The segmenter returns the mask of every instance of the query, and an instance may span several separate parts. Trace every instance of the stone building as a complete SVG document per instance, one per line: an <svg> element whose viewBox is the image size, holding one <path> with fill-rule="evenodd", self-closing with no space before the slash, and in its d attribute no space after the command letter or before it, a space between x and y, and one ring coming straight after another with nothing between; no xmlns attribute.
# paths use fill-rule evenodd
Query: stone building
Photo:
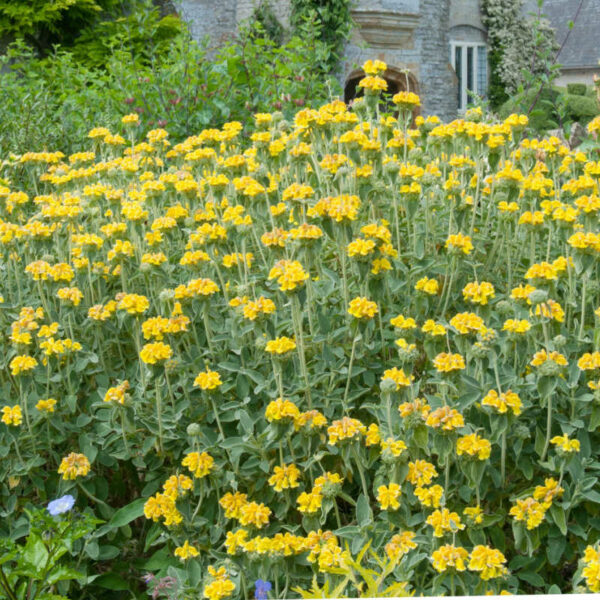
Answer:
<svg viewBox="0 0 600 600"><path fill-rule="evenodd" d="M470 91L485 96L488 83L487 35L481 19L479 0L354 0L352 14L356 26L347 44L337 75L343 87L346 101L354 97L356 86L363 74L359 66L367 59L381 59L390 67L385 75L391 91L405 90L416 91L421 97L423 115L436 114L448 121L466 108ZM557 40L561 44L560 16L574 13L579 5L584 18L577 17L576 27L583 28L585 40L571 33L572 39L562 50L559 59L565 58L572 81L585 72L591 81L591 70L598 65L598 33L600 25L600 0L548 0L551 22L558 30ZM251 16L260 0L177 0L181 16L188 21L193 36L198 40L208 35L215 44L232 34L240 23ZM270 0L270 5L282 25L289 26L290 0Z"/></svg>

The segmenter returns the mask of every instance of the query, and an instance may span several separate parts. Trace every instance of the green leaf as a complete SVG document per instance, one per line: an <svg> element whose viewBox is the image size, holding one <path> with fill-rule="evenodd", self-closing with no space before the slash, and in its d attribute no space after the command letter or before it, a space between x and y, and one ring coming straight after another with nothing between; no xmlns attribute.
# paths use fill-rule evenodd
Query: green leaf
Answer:
<svg viewBox="0 0 600 600"><path fill-rule="evenodd" d="M23 552L21 564L26 567L30 567L41 574L44 568L46 567L49 555L46 547L41 538L36 533L31 533L28 538Z"/></svg>
<svg viewBox="0 0 600 600"><path fill-rule="evenodd" d="M147 499L140 498L116 511L108 523L107 526L115 528L121 527L142 516L144 511L144 505Z"/></svg>
<svg viewBox="0 0 600 600"><path fill-rule="evenodd" d="M531 572L526 572L524 573L517 573L517 577L535 587L544 587L544 580L539 574Z"/></svg>
<svg viewBox="0 0 600 600"><path fill-rule="evenodd" d="M75 570L62 565L61 565L51 571L46 580L47 585L51 585L59 581L69 580L76 579L84 577L85 575Z"/></svg>
<svg viewBox="0 0 600 600"><path fill-rule="evenodd" d="M356 509L356 514L359 527L365 527L371 523L373 519L372 511L369 502L368 498L363 494L361 494L358 499Z"/></svg>
<svg viewBox="0 0 600 600"><path fill-rule="evenodd" d="M550 512L552 516L554 521L559 529L563 535L567 535L567 527L565 517L565 513L563 509L555 505L551 505Z"/></svg>
<svg viewBox="0 0 600 600"><path fill-rule="evenodd" d="M94 584L99 586L103 588L115 591L122 591L129 590L129 586L127 582L119 575L115 573L108 573L102 575L94 580Z"/></svg>

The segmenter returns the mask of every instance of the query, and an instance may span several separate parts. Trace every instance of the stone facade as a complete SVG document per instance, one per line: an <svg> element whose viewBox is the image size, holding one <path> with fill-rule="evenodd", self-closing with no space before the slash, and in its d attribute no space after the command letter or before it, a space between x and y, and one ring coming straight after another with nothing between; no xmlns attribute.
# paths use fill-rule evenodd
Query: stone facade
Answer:
<svg viewBox="0 0 600 600"><path fill-rule="evenodd" d="M174 0L173 4L181 16L188 22L193 37L198 40L208 37L215 46L232 36L241 22L251 17L256 7L260 4L260 0ZM288 27L291 10L290 0L277 0L270 3L276 17L284 27Z"/></svg>
<svg viewBox="0 0 600 600"><path fill-rule="evenodd" d="M348 97L352 97L352 89L362 74L359 67L366 59L380 59L388 64L389 70L385 75L395 89L409 89L418 93L422 100L421 114L436 114L447 121L457 115L457 79L450 63L450 47L451 35L465 41L478 41L486 39L479 14L478 0L355 0L352 11L356 26L345 48L344 56L337 75ZM241 21L250 17L261 0L178 0L180 13L190 24L193 36L198 40L208 35L216 46L233 33ZM270 5L283 26L289 25L290 0L271 0Z"/></svg>
<svg viewBox="0 0 600 600"><path fill-rule="evenodd" d="M435 114L446 120L456 116L455 80L449 61L449 0L362 0L354 5L352 15L357 25L346 47L339 74L342 84L357 78L361 75L360 66L367 59L380 59L388 64L389 69L385 77L397 84L398 88L417 92L422 98L422 115Z"/></svg>

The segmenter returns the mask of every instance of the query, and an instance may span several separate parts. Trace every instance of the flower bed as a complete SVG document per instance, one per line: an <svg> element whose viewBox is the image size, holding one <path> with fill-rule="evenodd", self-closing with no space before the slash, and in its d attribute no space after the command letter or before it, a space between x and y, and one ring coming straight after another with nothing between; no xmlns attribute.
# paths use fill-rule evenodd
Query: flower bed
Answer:
<svg viewBox="0 0 600 600"><path fill-rule="evenodd" d="M600 406L599 164L597 150L571 151L555 139L528 139L526 117L513 115L501 123L487 122L478 109L447 125L432 117L411 120L418 96L401 92L394 97L398 118L379 115L382 63L366 63L365 97L350 109L340 101L298 112L292 124L277 114L257 114L252 133L231 122L171 146L163 129L136 140L137 114L124 119L121 135L98 127L90 132L90 151L66 157L57 152L29 153L3 162L2 221L3 416L1 425L3 534L18 539L28 532L23 508L74 497L76 508L106 521L70 547L81 585L143 594L142 573L154 597L291 597L569 591L580 585L600 590L600 494L597 489ZM589 124L591 134L600 129L598 118Z"/></svg>

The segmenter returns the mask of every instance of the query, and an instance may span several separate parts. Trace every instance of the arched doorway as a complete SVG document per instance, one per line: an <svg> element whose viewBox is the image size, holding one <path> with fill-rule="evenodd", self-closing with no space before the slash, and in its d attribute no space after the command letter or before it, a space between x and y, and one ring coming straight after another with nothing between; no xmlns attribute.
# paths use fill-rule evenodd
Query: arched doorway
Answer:
<svg viewBox="0 0 600 600"><path fill-rule="evenodd" d="M393 103L391 101L392 96L401 91L410 91L419 94L417 80L411 72L404 70L400 70L393 67L388 67L382 77L388 82L387 99L382 102L382 106L383 110L396 113ZM355 98L363 96L364 92L362 88L358 87L358 84L365 75L361 68L353 71L348 75L344 88L344 101L348 104ZM416 107L413 112L413 119L420 114L420 107Z"/></svg>

